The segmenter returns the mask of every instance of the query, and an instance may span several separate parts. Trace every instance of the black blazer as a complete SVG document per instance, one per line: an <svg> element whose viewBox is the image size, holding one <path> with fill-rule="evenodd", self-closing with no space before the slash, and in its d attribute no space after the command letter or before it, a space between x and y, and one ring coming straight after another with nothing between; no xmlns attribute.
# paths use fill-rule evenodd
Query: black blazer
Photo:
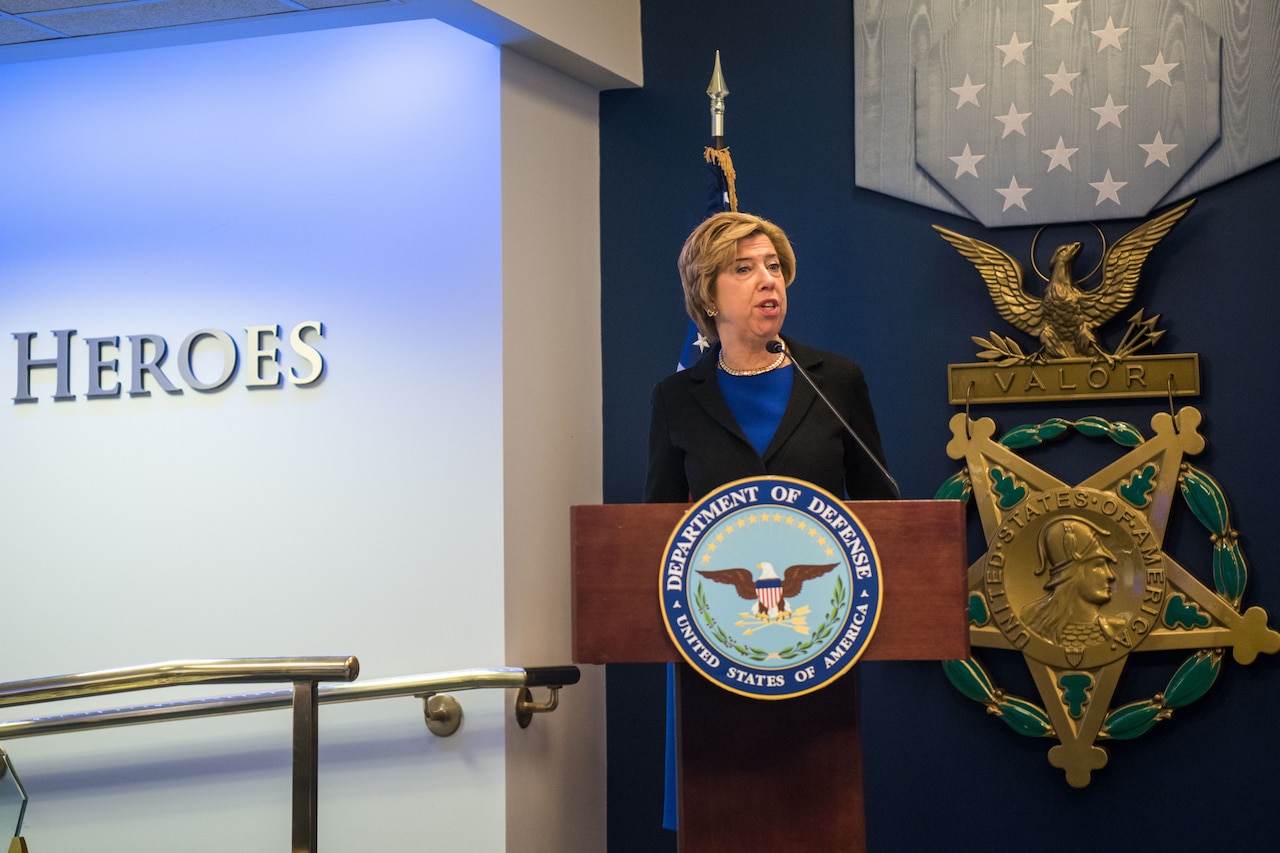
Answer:
<svg viewBox="0 0 1280 853"><path fill-rule="evenodd" d="M893 499L893 492L876 467L803 378L796 375L781 422L763 457L757 452L738 425L718 387L716 375L719 347L713 348L689 369L670 375L655 387L651 400L648 466L645 487L645 502L685 502L698 499L727 482L748 477L772 475L802 479L850 500ZM863 372L857 364L842 356L810 348L784 339L795 360L805 368L844 418L883 463L883 452Z"/></svg>

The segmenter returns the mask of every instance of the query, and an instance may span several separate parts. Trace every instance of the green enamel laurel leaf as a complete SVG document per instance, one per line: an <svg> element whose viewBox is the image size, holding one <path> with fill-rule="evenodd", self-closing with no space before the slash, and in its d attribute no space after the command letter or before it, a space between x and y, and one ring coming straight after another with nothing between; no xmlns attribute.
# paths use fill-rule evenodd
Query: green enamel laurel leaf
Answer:
<svg viewBox="0 0 1280 853"><path fill-rule="evenodd" d="M1044 737L1052 731L1052 725L1044 710L1033 704L1017 697L1009 697L998 703L996 714L1014 730L1020 734L1031 737Z"/></svg>
<svg viewBox="0 0 1280 853"><path fill-rule="evenodd" d="M994 697L994 689L984 670L975 662L971 660L950 660L942 662L945 674L954 686L970 699L986 704L992 701Z"/></svg>
<svg viewBox="0 0 1280 853"><path fill-rule="evenodd" d="M1094 437L1107 436L1111 429L1111 424L1104 419L1096 416L1088 416L1075 422L1076 429L1083 435Z"/></svg>
<svg viewBox="0 0 1280 853"><path fill-rule="evenodd" d="M1069 715L1075 719L1080 719L1089 700L1094 684L1093 676L1083 673L1069 673L1063 675L1059 680L1059 686L1062 690L1062 700L1067 706Z"/></svg>
<svg viewBox="0 0 1280 853"><path fill-rule="evenodd" d="M1147 699L1116 708L1106 717L1102 729L1104 734L1114 739L1121 740L1134 738L1146 733L1159 719L1161 707Z"/></svg>
<svg viewBox="0 0 1280 853"><path fill-rule="evenodd" d="M1038 425L1023 425L1016 427L1002 437L998 442L1004 446L1013 449L1021 449L1040 445L1046 441L1063 435L1071 426L1084 435L1094 437L1109 437L1119 445L1130 447L1136 447L1144 441L1141 432L1129 424L1122 422L1113 423L1096 416L1089 416L1074 422L1060 418L1052 418Z"/></svg>
<svg viewBox="0 0 1280 853"><path fill-rule="evenodd" d="M1208 529L1217 533L1225 533L1228 515L1224 497L1216 482L1205 473L1189 466L1180 480L1183 495L1196 518Z"/></svg>
<svg viewBox="0 0 1280 853"><path fill-rule="evenodd" d="M1201 612L1197 604L1193 601L1189 601L1179 594L1173 594L1168 598L1164 611L1163 621L1165 626L1172 629L1183 627L1191 629L1207 627L1210 622L1209 617Z"/></svg>
<svg viewBox="0 0 1280 853"><path fill-rule="evenodd" d="M1214 549L1213 572L1215 587L1217 591L1233 602L1242 599L1247 580L1247 572L1242 554L1238 546L1234 543L1218 542Z"/></svg>
<svg viewBox="0 0 1280 853"><path fill-rule="evenodd" d="M1143 508L1148 505L1151 493L1156 485L1154 481L1158 470L1154 464L1148 464L1126 481L1122 482L1117 490L1121 496L1136 508Z"/></svg>
<svg viewBox="0 0 1280 853"><path fill-rule="evenodd" d="M1056 438L1064 434L1072 426L1071 422L1060 418L1052 418L1038 425L1022 425L1014 428L1000 439L1000 443L1007 447L1015 449L1039 446L1047 440Z"/></svg>
<svg viewBox="0 0 1280 853"><path fill-rule="evenodd" d="M1011 430L1001 438L1000 443L1005 446L1014 449L1018 449L1038 446L1041 442L1039 435L1039 427L1035 425L1021 425Z"/></svg>
<svg viewBox="0 0 1280 853"><path fill-rule="evenodd" d="M1015 478L1006 474L1003 470L997 467L992 467L989 472L992 490L1000 496L998 502L999 506L1004 510L1012 509L1025 498L1027 492L1026 488L1018 484Z"/></svg>
<svg viewBox="0 0 1280 853"><path fill-rule="evenodd" d="M1042 423L1038 429L1037 433L1041 442L1061 436L1071 427L1072 423L1064 419L1058 418L1052 418Z"/></svg>
<svg viewBox="0 0 1280 853"><path fill-rule="evenodd" d="M1142 434L1135 428L1131 425L1123 422L1117 422L1112 424L1108 434L1117 444L1128 447L1136 447L1144 441Z"/></svg>
<svg viewBox="0 0 1280 853"><path fill-rule="evenodd" d="M1172 677L1164 697L1164 706L1172 708L1182 707L1203 697L1216 680L1221 669L1221 654L1208 651L1203 651L1187 659Z"/></svg>
<svg viewBox="0 0 1280 853"><path fill-rule="evenodd" d="M970 495L970 485L966 471L962 470L947 480L936 492L934 496L934 500L958 500L967 502Z"/></svg>
<svg viewBox="0 0 1280 853"><path fill-rule="evenodd" d="M970 594L969 601L969 616L972 623L978 626L985 626L990 621L990 614L985 599L981 594Z"/></svg>

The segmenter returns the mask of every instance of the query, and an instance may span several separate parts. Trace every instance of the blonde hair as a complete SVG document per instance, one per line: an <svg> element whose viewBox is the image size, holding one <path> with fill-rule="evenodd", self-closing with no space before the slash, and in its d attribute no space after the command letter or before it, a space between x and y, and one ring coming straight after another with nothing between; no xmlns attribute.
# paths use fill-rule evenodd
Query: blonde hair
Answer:
<svg viewBox="0 0 1280 853"><path fill-rule="evenodd" d="M790 286L794 279L796 265L794 251L788 238L781 228L771 222L753 214L737 212L721 212L713 215L700 224L686 239L678 260L687 313L705 337L711 340L718 339L715 316L708 316L708 311L714 304L716 279L721 270L735 258L738 240L762 234L768 238L777 252L785 285Z"/></svg>

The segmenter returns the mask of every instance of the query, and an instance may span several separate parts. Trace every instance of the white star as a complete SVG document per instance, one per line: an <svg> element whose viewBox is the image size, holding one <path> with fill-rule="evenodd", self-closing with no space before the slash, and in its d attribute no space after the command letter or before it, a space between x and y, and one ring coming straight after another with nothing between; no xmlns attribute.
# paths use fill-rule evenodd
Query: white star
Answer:
<svg viewBox="0 0 1280 853"><path fill-rule="evenodd" d="M710 346L709 340L700 332L699 332L694 342L694 346L698 348L700 352L705 352Z"/></svg>
<svg viewBox="0 0 1280 853"><path fill-rule="evenodd" d="M1011 102L1009 112L1003 116L996 116L994 117L1004 125L1004 129L1001 136L1002 140L1014 131L1026 137L1026 132L1022 125L1025 121L1032 113L1017 113L1015 104Z"/></svg>
<svg viewBox="0 0 1280 853"><path fill-rule="evenodd" d="M1128 31L1128 27L1120 28L1116 28L1113 23L1112 19L1109 15L1106 27L1102 29L1090 31L1101 40L1097 52L1101 53L1103 49L1109 46L1113 46L1118 50L1123 50L1119 41L1120 36Z"/></svg>
<svg viewBox="0 0 1280 853"><path fill-rule="evenodd" d="M1011 179L1010 184L1008 188L995 188L1005 199L1002 212L1006 211L1011 207L1016 205L1025 211L1027 210L1024 200L1025 195L1031 191L1031 187L1022 188L1017 184L1016 176Z"/></svg>
<svg viewBox="0 0 1280 853"><path fill-rule="evenodd" d="M1080 76L1080 72L1070 73L1066 71L1065 62L1060 62L1060 67L1056 73L1042 75L1053 83L1050 93L1050 97L1060 91L1064 91L1073 96L1072 82L1076 77Z"/></svg>
<svg viewBox="0 0 1280 853"><path fill-rule="evenodd" d="M1042 4L1054 15L1049 25L1052 26L1060 21L1064 21L1070 24L1074 24L1073 14L1074 8L1080 4L1080 0L1056 0L1056 2Z"/></svg>
<svg viewBox="0 0 1280 853"><path fill-rule="evenodd" d="M1108 94L1105 104L1100 107L1090 108L1100 116L1099 123L1096 129L1099 130L1107 124L1114 124L1117 128L1121 127L1119 116L1122 111L1128 108L1128 105L1118 105L1114 104L1112 96Z"/></svg>
<svg viewBox="0 0 1280 853"><path fill-rule="evenodd" d="M1108 169L1102 182L1090 182L1090 186L1094 187L1098 192L1098 197L1095 206L1099 206L1104 200L1109 199L1120 205L1120 201L1118 197L1118 190L1124 186L1126 186L1128 182L1113 180L1110 170Z"/></svg>
<svg viewBox="0 0 1280 853"><path fill-rule="evenodd" d="M1168 85L1172 86L1169 74L1171 70L1177 67L1181 63L1165 63L1162 52L1158 52L1156 60L1153 64L1145 64L1140 66L1150 74L1147 86L1149 89L1155 82L1160 81Z"/></svg>
<svg viewBox="0 0 1280 853"><path fill-rule="evenodd" d="M1149 144L1143 144L1139 143L1139 146L1147 152L1147 159L1144 165L1144 168L1149 166L1158 161L1162 163L1166 166L1170 166L1168 158L1168 152L1179 145L1175 143L1163 143L1161 132L1157 131L1153 142Z"/></svg>
<svg viewBox="0 0 1280 853"><path fill-rule="evenodd" d="M956 179L960 178L964 173L972 174L975 178L979 177L976 168L976 164L987 155L971 154L970 145L966 143L962 155L953 156L947 157L957 164Z"/></svg>
<svg viewBox="0 0 1280 853"><path fill-rule="evenodd" d="M958 101L956 109L960 109L964 104L969 103L980 107L977 97L979 91L985 87L985 84L974 84L971 82L970 75L966 74L963 86L953 87L949 89L958 96Z"/></svg>
<svg viewBox="0 0 1280 853"><path fill-rule="evenodd" d="M1018 42L1018 37L1016 32L1014 32L1009 43L1005 45L996 45L1005 55L1002 63L1002 67L1006 66L1012 61L1016 61L1026 66L1025 54L1026 48L1033 44L1030 41L1023 43Z"/></svg>
<svg viewBox="0 0 1280 853"><path fill-rule="evenodd" d="M1068 171L1072 171L1070 161L1070 157L1079 151L1079 148L1069 148L1065 147L1063 137L1060 136L1055 148L1042 150L1042 153L1050 157L1050 164L1047 169L1047 173L1060 166L1064 168Z"/></svg>

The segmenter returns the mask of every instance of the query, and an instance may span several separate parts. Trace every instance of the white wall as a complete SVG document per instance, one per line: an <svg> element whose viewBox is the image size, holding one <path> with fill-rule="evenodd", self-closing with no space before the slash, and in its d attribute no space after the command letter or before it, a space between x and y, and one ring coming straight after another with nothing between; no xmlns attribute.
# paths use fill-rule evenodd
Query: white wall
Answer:
<svg viewBox="0 0 1280 853"><path fill-rule="evenodd" d="M506 647L510 665L554 665L572 662L568 514L569 505L601 502L602 472L599 257L598 99L594 90L511 51L503 51L503 344L506 548ZM527 731L508 721L507 805L509 851L604 851L605 780L604 668L583 666L583 682L563 691L559 711L536 718Z"/></svg>
<svg viewBox="0 0 1280 853"><path fill-rule="evenodd" d="M513 25L524 29L527 35L511 35L504 43L527 55L599 88L616 88L643 84L643 72L639 0L477 0L475 5L485 7ZM439 0L416 0L416 2L433 3Z"/></svg>
<svg viewBox="0 0 1280 853"><path fill-rule="evenodd" d="M567 506L600 500L600 416L597 89L641 81L639 0L481 0L409 0L397 7L373 6L15 47L0 55L0 148L10 166L0 217L17 251L0 256L0 312L14 331L37 331L36 357L51 355L52 328L76 328L75 401L18 405L1 421L10 486L1 502L15 581L8 679L183 656L358 653L366 677L467 666L561 664L569 661ZM603 670L588 669L553 714L520 731L511 720L509 696L460 693L468 717L461 733L446 741L425 734L415 699L321 709L321 842L325 849L417 849L426 837L457 850L595 850L604 848ZM288 718L280 713L8 742L34 798L26 829L37 850L121 850L282 849L288 830ZM310 388L245 389L246 364L230 387L215 394L163 395L114 399L88 401L84 337L155 332L175 347L195 328L227 328L245 352L243 326L323 320L326 378ZM409 20L398 48L362 32L324 35L327 29ZM503 50L498 101L491 99L494 49L442 33L433 16ZM465 207L492 192L501 175L502 224ZM34 391L48 398L52 371L35 371ZM221 365L207 350L195 362L201 376ZM307 368L284 344L283 368ZM466 453L439 450L464 439L477 443Z"/></svg>
<svg viewBox="0 0 1280 853"><path fill-rule="evenodd" d="M500 50L435 22L418 21L10 65L0 68L0 159L9 165L0 213L7 248L0 255L0 472L0 537L8 570L3 681L176 659L268 655L357 654L364 678L502 664L504 659ZM24 835L38 851L284 850L289 838L289 716L277 713L7 742L31 797ZM494 692L464 694L464 730L447 742L429 735L413 699L324 708L321 714L321 843L326 850L415 849L424 837L449 838L453 850L495 851L504 845L504 696ZM311 319L324 323L324 337L311 339L328 364L321 382L250 389L245 326L282 325L281 369L307 368L288 348L288 329ZM175 351L188 332L226 329L241 349L237 378L215 394L183 387ZM53 401L54 369L32 372L33 403L15 405L17 343L10 333L36 331L35 358L53 356L53 329L73 329L70 401ZM164 372L183 392L130 396L128 334L162 335L172 348ZM122 336L103 356L120 362L101 382L125 385L119 397L89 400L88 337ZM224 361L206 346L194 370L209 379ZM11 709L9 719L64 708Z"/></svg>

